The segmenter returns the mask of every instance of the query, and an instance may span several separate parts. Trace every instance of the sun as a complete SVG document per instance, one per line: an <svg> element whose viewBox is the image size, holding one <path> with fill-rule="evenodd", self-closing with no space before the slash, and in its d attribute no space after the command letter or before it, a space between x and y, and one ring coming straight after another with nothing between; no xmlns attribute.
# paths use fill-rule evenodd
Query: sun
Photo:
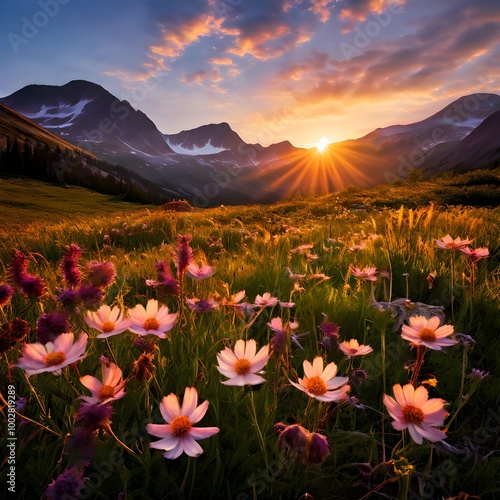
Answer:
<svg viewBox="0 0 500 500"><path fill-rule="evenodd" d="M327 140L326 136L323 136L317 144L316 147L319 152L324 152L327 148L329 143L328 142L328 138Z"/></svg>

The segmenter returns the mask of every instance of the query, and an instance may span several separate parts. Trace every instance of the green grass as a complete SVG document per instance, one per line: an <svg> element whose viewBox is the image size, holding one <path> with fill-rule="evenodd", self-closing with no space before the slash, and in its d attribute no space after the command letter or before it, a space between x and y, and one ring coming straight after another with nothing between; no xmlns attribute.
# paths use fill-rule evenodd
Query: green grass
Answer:
<svg viewBox="0 0 500 500"><path fill-rule="evenodd" d="M264 309L250 325L227 306L206 314L189 311L176 297L159 297L172 310L183 314L165 340L155 339L154 376L148 383L129 378L125 397L113 403L112 430L134 453L127 452L113 437L100 430L95 456L84 470L88 480L84 498L205 498L298 498L307 493L316 498L348 499L373 498L446 498L463 492L489 499L500 495L497 473L499 468L500 356L500 255L498 238L500 211L487 200L484 207L442 206L437 198L422 203L429 191L426 183L413 186L390 185L371 191L353 190L322 198L293 199L271 206L223 207L177 214L109 201L109 213L96 215L68 201L65 215L37 214L37 233L17 230L26 225L27 218L7 222L0 245L0 284L6 281L13 247L30 255L29 273L42 275L50 292L41 301L24 299L18 292L0 314L3 323L20 316L32 326L28 341L36 341L36 323L41 313L61 308L52 297L63 284L59 265L64 246L74 242L83 247L82 266L91 260L112 261L118 273L115 282L106 289L106 303L130 308L157 296L144 280L157 278L154 264L159 260L170 262L179 234L191 233L195 261L205 260L216 267L216 274L204 281L186 280L185 296L219 299L245 289L248 302L267 291L283 301L295 301L294 309ZM404 366L416 354L393 328L396 319L370 305L370 284L359 285L349 272L349 264L389 270L393 280L376 283L374 293L378 301L407 297L412 301L445 307L446 323L451 324L451 253L436 247L435 239L448 235L474 238L473 247L489 247L491 256L477 263L474 298L471 293L470 265L464 255L456 255L453 330L472 336L477 344L470 350L460 344L426 354L420 375L437 378L438 386L430 389L431 397L445 398L451 415L466 401L448 430L446 443L414 445L406 434L403 449L381 399L385 389L391 395L394 383L407 383L411 374ZM73 331L90 333L86 359L66 371L66 378L44 373L30 377L31 388L20 368L7 369L20 358L20 344L4 354L0 369L3 396L10 382L28 404L19 412L36 423L18 423L16 431L17 498L39 498L54 479L78 459L67 451L67 436L73 434L78 392L88 394L78 379L86 373L100 377L99 356L113 357L128 378L140 353L130 331L103 341L83 322L83 310L71 314ZM183 455L174 461L164 459L161 451L148 448L153 439L144 428L148 422L162 423L158 403L170 392L182 397L185 387L195 385L201 401L209 400L209 410L198 426L219 426L220 433L200 442L205 452L195 459ZM296 319L303 349L290 341L286 358L272 356L265 368L266 383L252 387L231 387L220 384L225 379L217 370L217 353L240 338L254 338L260 348L273 338L267 322L278 315L285 322ZM352 384L352 393L364 407L318 403L289 384L303 376L302 362L318 355L338 365L339 375L351 374L353 368L365 368L369 377L361 384ZM322 465L305 465L281 448L273 425L278 422L297 423L326 435L331 453ZM340 327L340 340L355 338L373 348L372 354L349 361L338 349L326 350L320 343L323 312ZM301 274L324 273L332 278L321 283L310 278L295 288L285 268ZM302 244L312 244L317 258L308 263L304 256L289 252ZM348 249L371 233L381 235L356 254ZM469 375L473 367L491 373L476 387ZM445 179L431 186L452 193L456 179ZM430 290L426 278L433 270L437 272L436 286ZM402 462L412 464L408 475L400 474ZM403 197L409 197L409 206L400 208ZM54 206L65 206L58 194ZM30 191L17 197L25 202ZM55 193L54 187L46 187L46 194ZM5 469L0 474L0 481L6 481ZM29 488L21 478L30 477ZM462 183L474 183L469 176Z"/></svg>

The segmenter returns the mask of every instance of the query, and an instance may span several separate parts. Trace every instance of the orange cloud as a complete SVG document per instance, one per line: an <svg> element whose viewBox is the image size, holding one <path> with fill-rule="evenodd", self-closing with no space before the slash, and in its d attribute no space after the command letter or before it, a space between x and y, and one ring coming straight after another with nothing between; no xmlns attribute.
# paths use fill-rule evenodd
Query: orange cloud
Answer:
<svg viewBox="0 0 500 500"><path fill-rule="evenodd" d="M407 0L350 0L346 2L347 6L342 9L339 16L340 20L359 21L357 22L365 21L370 13L375 13L379 14L389 8L399 8L405 4Z"/></svg>
<svg viewBox="0 0 500 500"><path fill-rule="evenodd" d="M215 58L211 58L210 61L212 64L219 65L232 65L233 63L232 59L225 57L218 58L214 57Z"/></svg>
<svg viewBox="0 0 500 500"><path fill-rule="evenodd" d="M221 81L223 79L218 68L215 68L211 70L200 70L194 73L186 75L181 79L181 82L186 84L191 85L195 84L202 85L205 80L215 83Z"/></svg>

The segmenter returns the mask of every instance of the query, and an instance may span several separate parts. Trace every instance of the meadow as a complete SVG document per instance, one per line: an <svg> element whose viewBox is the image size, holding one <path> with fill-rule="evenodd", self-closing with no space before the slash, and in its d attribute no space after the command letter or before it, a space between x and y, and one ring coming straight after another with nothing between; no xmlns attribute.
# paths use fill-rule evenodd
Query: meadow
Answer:
<svg viewBox="0 0 500 500"><path fill-rule="evenodd" d="M2 450L14 450L15 498L128 498L341 499L500 498L500 385L498 381L500 361L500 270L498 172L471 173L459 187L455 177L427 183L395 183L370 191L355 189L321 198L295 198L270 206L220 207L180 213L122 203L104 197L95 201L110 210L99 215L59 199L50 218L28 209L16 219L3 216L0 243L0 285L8 283L15 291L0 308L2 411L5 418ZM119 321L98 321L90 313L105 304L118 308L134 320L122 333L112 334ZM137 328L137 305L146 306L152 299L169 308L170 319L146 320ZM58 336L72 332L82 348L75 362L64 364L65 347L51 349ZM416 342L405 339L418 316L434 318ZM405 386L404 419L387 396L398 399L394 385ZM191 433L204 451L186 442L185 452L174 458L177 443ZM9 499L9 465L6 456L0 479ZM28 361L26 344L51 341L49 351L38 345ZM459 247L489 249L477 259L460 251ZM195 387L202 410L194 417L196 403L186 389ZM28 374L37 356L43 356L40 373ZM102 371L116 369L114 382L102 381ZM421 430L422 416L433 413L431 427ZM424 391L434 403L432 412L422 405ZM456 241L444 248L438 245L448 234ZM175 415L174 394L185 412ZM445 341L441 350L435 334L442 330ZM316 371L319 356L329 372ZM254 340L259 363L249 354ZM83 190L73 200L91 200ZM355 348L351 338L370 349ZM150 447L161 438L165 448ZM43 196L29 202L43 205ZM327 388L318 387L338 376Z"/></svg>

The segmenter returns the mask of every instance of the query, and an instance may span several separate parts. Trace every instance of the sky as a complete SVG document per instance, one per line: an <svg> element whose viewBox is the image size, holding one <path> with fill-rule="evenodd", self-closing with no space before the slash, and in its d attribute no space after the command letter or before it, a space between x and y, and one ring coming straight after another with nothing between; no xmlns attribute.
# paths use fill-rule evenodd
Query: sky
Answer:
<svg viewBox="0 0 500 500"><path fill-rule="evenodd" d="M500 2L496 0L104 0L3 0L0 21L0 96L6 96L29 84L62 85L74 79L91 80L148 115L163 133L171 134L211 123L227 122L247 143L271 144L289 139L296 147L312 147L324 136L330 143L361 137L378 127L409 123L426 118L461 96L477 92L500 93Z"/></svg>

